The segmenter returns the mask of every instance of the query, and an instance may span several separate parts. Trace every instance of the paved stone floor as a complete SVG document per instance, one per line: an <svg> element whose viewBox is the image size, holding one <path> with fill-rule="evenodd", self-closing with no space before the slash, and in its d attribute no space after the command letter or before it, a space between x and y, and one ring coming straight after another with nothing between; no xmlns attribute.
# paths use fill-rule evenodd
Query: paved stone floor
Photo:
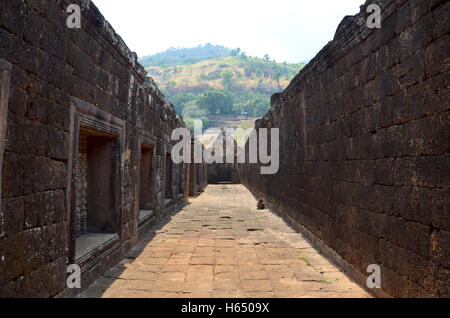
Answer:
<svg viewBox="0 0 450 318"><path fill-rule="evenodd" d="M136 245L118 265L108 271L78 297L216 297L222 298L239 297L370 297L364 290L345 276L341 271L328 261L299 234L292 230L281 218L267 210L256 210L257 203L255 199L243 185L209 185L203 195L192 199L191 203L160 226L156 226L147 233L145 238Z"/></svg>

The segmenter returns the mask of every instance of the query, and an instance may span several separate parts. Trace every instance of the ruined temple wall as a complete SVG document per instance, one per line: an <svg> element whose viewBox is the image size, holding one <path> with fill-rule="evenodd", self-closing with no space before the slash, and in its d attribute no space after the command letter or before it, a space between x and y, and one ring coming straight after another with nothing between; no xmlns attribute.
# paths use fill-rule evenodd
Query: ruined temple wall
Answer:
<svg viewBox="0 0 450 318"><path fill-rule="evenodd" d="M238 149L234 139L228 140L226 139L226 135L224 131L216 138L208 150L216 158L220 158L219 162L214 161L213 163L208 164L207 179L208 184L216 184L224 182L229 183L236 184L240 184L238 172L236 168L237 158L237 153ZM229 148L228 142L232 141L232 148ZM227 157L233 159L227 161Z"/></svg>
<svg viewBox="0 0 450 318"><path fill-rule="evenodd" d="M368 264L381 264L381 289L392 296L425 296L450 297L450 221L449 217L450 189L450 111L448 87L449 64L449 2L439 0L403 1L377 1L383 8L381 29L366 29L366 6L362 7L360 15L345 18L337 30L335 38L295 77L283 93L274 95L270 111L257 123L257 127L280 127L280 171L274 175L261 175L257 164L239 165L241 181L257 196L266 200L295 223L302 225L366 277Z"/></svg>
<svg viewBox="0 0 450 318"><path fill-rule="evenodd" d="M174 166L173 182L174 196L170 204L164 203L164 168L166 155L171 149L170 135L173 128L185 125L137 61L136 54L131 52L93 4L88 1L74 0L66 1L0 0L0 66L11 64L6 135L2 137L5 142L0 219L0 296L34 296L45 297L57 295L66 287L66 268L75 258L74 189L72 182L72 174L77 165L76 146L78 142L76 129L79 118L93 118L93 126L103 129L109 124L117 130L120 147L118 165L120 187L116 197L118 241L105 253L95 256L93 262L88 261L82 266L84 287L122 257L137 241L139 229L139 189L139 172L140 148L143 141L151 142L155 148L156 179L155 186L156 196L155 215L157 221L161 220L169 209L175 209L186 200L183 196L175 196L178 192L179 166ZM81 29L68 29L66 7L74 2L82 7Z"/></svg>

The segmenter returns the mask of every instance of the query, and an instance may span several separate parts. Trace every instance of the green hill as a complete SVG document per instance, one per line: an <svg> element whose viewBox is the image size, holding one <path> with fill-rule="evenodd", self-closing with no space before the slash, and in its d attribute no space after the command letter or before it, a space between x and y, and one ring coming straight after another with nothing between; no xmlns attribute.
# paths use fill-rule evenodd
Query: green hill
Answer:
<svg viewBox="0 0 450 318"><path fill-rule="evenodd" d="M228 56L232 54L232 50L222 46L212 45L208 43L203 46L199 45L198 47L188 48L171 48L163 52L150 56L143 57L140 61L144 67L155 66L163 66L184 65L197 63L206 60Z"/></svg>
<svg viewBox="0 0 450 318"><path fill-rule="evenodd" d="M240 118L245 117L249 119L263 116L270 106L270 96L274 93L283 90L305 64L276 63L266 55L263 59L248 56L238 48L234 50L208 44L194 48L182 49L170 49L152 56L142 58L141 62L166 96L175 106L178 113L182 114L188 126L192 127L193 120L197 118L203 119L205 128L214 123L209 119L223 116Z"/></svg>

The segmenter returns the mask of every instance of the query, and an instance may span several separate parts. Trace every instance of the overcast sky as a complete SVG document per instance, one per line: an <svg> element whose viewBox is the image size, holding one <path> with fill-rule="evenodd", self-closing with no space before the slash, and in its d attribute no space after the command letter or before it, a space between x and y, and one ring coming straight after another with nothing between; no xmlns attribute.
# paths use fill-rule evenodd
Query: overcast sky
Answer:
<svg viewBox="0 0 450 318"><path fill-rule="evenodd" d="M140 57L160 52L172 47L191 47L208 43L234 48L240 47L247 55L262 57L266 54L280 62L301 62L313 58L333 37L337 27L344 16L356 14L364 0L229 0L225 1L213 0L92 0L102 13L128 45L131 50L136 52Z"/></svg>

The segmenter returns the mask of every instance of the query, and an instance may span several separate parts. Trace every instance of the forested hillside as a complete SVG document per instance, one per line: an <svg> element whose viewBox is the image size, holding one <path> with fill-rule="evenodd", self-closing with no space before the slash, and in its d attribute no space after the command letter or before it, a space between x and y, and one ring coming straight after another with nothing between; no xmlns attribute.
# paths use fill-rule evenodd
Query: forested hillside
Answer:
<svg viewBox="0 0 450 318"><path fill-rule="evenodd" d="M204 122L204 127L208 127L208 117L220 115L231 115L251 118L263 116L270 106L270 95L283 90L305 64L275 63L267 54L263 59L248 56L238 48L233 50L224 47L208 44L194 48L172 49L141 59L141 62L166 96L175 106L178 113L182 114L188 126L192 127L194 119L201 118Z"/></svg>
<svg viewBox="0 0 450 318"><path fill-rule="evenodd" d="M144 67L155 66L166 66L181 65L192 64L200 62L206 60L229 56L232 54L232 50L221 46L206 44L207 45L190 48L171 48L163 52L150 56L146 56L141 59L141 63Z"/></svg>

